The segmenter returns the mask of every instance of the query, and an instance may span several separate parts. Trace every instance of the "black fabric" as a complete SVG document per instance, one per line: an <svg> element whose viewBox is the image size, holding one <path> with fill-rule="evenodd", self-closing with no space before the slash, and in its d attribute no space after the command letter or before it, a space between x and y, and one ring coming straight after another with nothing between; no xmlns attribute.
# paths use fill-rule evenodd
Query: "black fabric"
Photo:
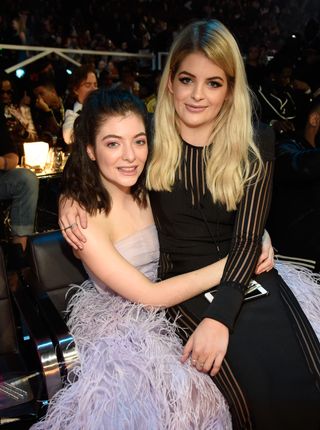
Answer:
<svg viewBox="0 0 320 430"><path fill-rule="evenodd" d="M310 355L316 366L320 365L319 349L311 354L308 343L304 345L305 332L314 333L308 322L304 321L304 332L297 328L297 316L291 312L291 305L286 302L280 292L287 288L275 270L259 276L258 280L270 291L270 295L250 302L243 302L243 291L253 274L257 258L260 252L261 237L267 215L271 195L273 155L272 146L273 140L268 127L263 127L258 137L266 167L263 175L247 186L245 194L236 211L227 212L222 205L215 204L205 186L202 157L202 149L184 143L184 154L178 180L171 192L151 192L150 197L159 233L161 256L160 276L166 278L202 267L227 255L228 259L218 291L211 305L202 294L167 311L172 315L180 314L179 324L191 333L204 316L216 319L226 324L230 329L230 341L225 362L215 381L228 401L232 415L234 429L277 430L299 430L303 428L315 430L320 428L319 406L320 402L319 377L308 366ZM301 307L296 303L297 314L302 314ZM181 338L187 340L182 329Z"/></svg>
<svg viewBox="0 0 320 430"><path fill-rule="evenodd" d="M303 429L316 430L320 429L320 414L319 410L320 394L319 377L320 355L319 342L304 315L298 303L285 283L279 276L276 270L257 276L258 281L269 291L269 295L252 301L244 302L239 313L235 330L230 335L228 350L220 371L213 380L228 401L233 421L233 430L299 430ZM200 319L185 312L185 307L180 305L168 310L169 317L174 319L179 315L178 324L182 329L179 333L185 343L200 321Z"/></svg>
<svg viewBox="0 0 320 430"><path fill-rule="evenodd" d="M314 148L302 137L296 136L295 138L283 140L277 143L273 194L271 208L267 224L267 228L271 235L275 247L280 254L296 257L312 259L320 263L320 231L319 227L320 213L320 148Z"/></svg>
<svg viewBox="0 0 320 430"><path fill-rule="evenodd" d="M261 240L269 208L272 184L273 140L270 136L270 128L262 127L258 141L265 160L265 167L259 177L255 177L247 186L244 195L236 211L227 212L222 205L214 204L210 193L205 185L205 166L203 154L204 148L192 146L184 142L184 149L179 177L172 192L150 193L151 202L154 212L159 235L161 254L161 264L160 277L165 278L199 268L218 260L229 255L217 294L217 299L209 305L202 295L198 296L187 301L185 305L192 314L195 308L197 314L201 308L203 317L210 317L220 321L232 330L243 299L243 293L248 285L255 267L261 248ZM239 290L242 294L231 294L230 288ZM256 167L255 163L252 163L253 172Z"/></svg>

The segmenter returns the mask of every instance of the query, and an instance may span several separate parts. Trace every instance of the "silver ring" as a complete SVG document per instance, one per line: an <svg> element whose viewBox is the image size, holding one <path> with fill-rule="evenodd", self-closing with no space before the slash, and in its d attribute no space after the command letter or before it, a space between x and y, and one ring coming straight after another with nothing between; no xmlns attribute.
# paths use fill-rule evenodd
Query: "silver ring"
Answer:
<svg viewBox="0 0 320 430"><path fill-rule="evenodd" d="M66 230L71 228L71 229L75 226L77 226L77 223L74 223L70 225L63 229L65 232Z"/></svg>

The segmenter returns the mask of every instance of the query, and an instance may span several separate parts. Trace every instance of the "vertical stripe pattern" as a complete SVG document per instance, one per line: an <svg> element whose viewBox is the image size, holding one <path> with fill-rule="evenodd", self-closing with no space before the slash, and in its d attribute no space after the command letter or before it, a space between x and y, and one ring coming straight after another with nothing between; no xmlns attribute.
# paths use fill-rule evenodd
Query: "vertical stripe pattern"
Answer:
<svg viewBox="0 0 320 430"><path fill-rule="evenodd" d="M225 397L229 405L232 417L233 430L253 430L248 406L243 393L226 359L225 358L219 372L216 376L212 378L213 381ZM185 311L180 305L167 309L167 314L171 321L175 321L178 317L178 327L179 325L178 333L182 340L186 343L190 336L196 328L199 322L195 320L188 314Z"/></svg>

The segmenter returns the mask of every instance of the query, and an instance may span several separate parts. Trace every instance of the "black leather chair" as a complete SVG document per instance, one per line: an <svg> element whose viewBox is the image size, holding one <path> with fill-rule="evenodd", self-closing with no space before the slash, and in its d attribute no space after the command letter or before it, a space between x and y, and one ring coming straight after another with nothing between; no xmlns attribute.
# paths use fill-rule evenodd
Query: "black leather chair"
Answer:
<svg viewBox="0 0 320 430"><path fill-rule="evenodd" d="M31 236L28 241L27 254L30 265L30 271L26 276L27 284L39 307L39 312L41 312L48 328L53 342L57 348L57 352L61 367L61 376L65 378L77 357L74 343L65 322L67 318L66 311L68 297L67 293L70 288L70 284L80 284L88 278L80 260L75 257L71 248L63 238L62 233L58 230Z"/></svg>
<svg viewBox="0 0 320 430"><path fill-rule="evenodd" d="M0 425L8 426L10 422L26 421L31 423L43 413L48 400L62 385L58 362L53 343L43 328L43 324L31 300L23 287L17 274L12 274L8 280L2 248L0 246Z"/></svg>

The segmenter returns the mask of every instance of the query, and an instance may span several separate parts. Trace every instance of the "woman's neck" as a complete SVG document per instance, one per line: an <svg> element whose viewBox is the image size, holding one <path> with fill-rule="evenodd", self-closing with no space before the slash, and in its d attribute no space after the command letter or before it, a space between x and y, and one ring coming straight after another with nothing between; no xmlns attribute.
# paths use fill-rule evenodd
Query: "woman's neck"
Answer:
<svg viewBox="0 0 320 430"><path fill-rule="evenodd" d="M202 127L189 128L181 127L180 134L181 138L186 142L194 146L203 147L208 145L211 143L210 140L211 130L208 130L208 127L206 127L200 128Z"/></svg>

